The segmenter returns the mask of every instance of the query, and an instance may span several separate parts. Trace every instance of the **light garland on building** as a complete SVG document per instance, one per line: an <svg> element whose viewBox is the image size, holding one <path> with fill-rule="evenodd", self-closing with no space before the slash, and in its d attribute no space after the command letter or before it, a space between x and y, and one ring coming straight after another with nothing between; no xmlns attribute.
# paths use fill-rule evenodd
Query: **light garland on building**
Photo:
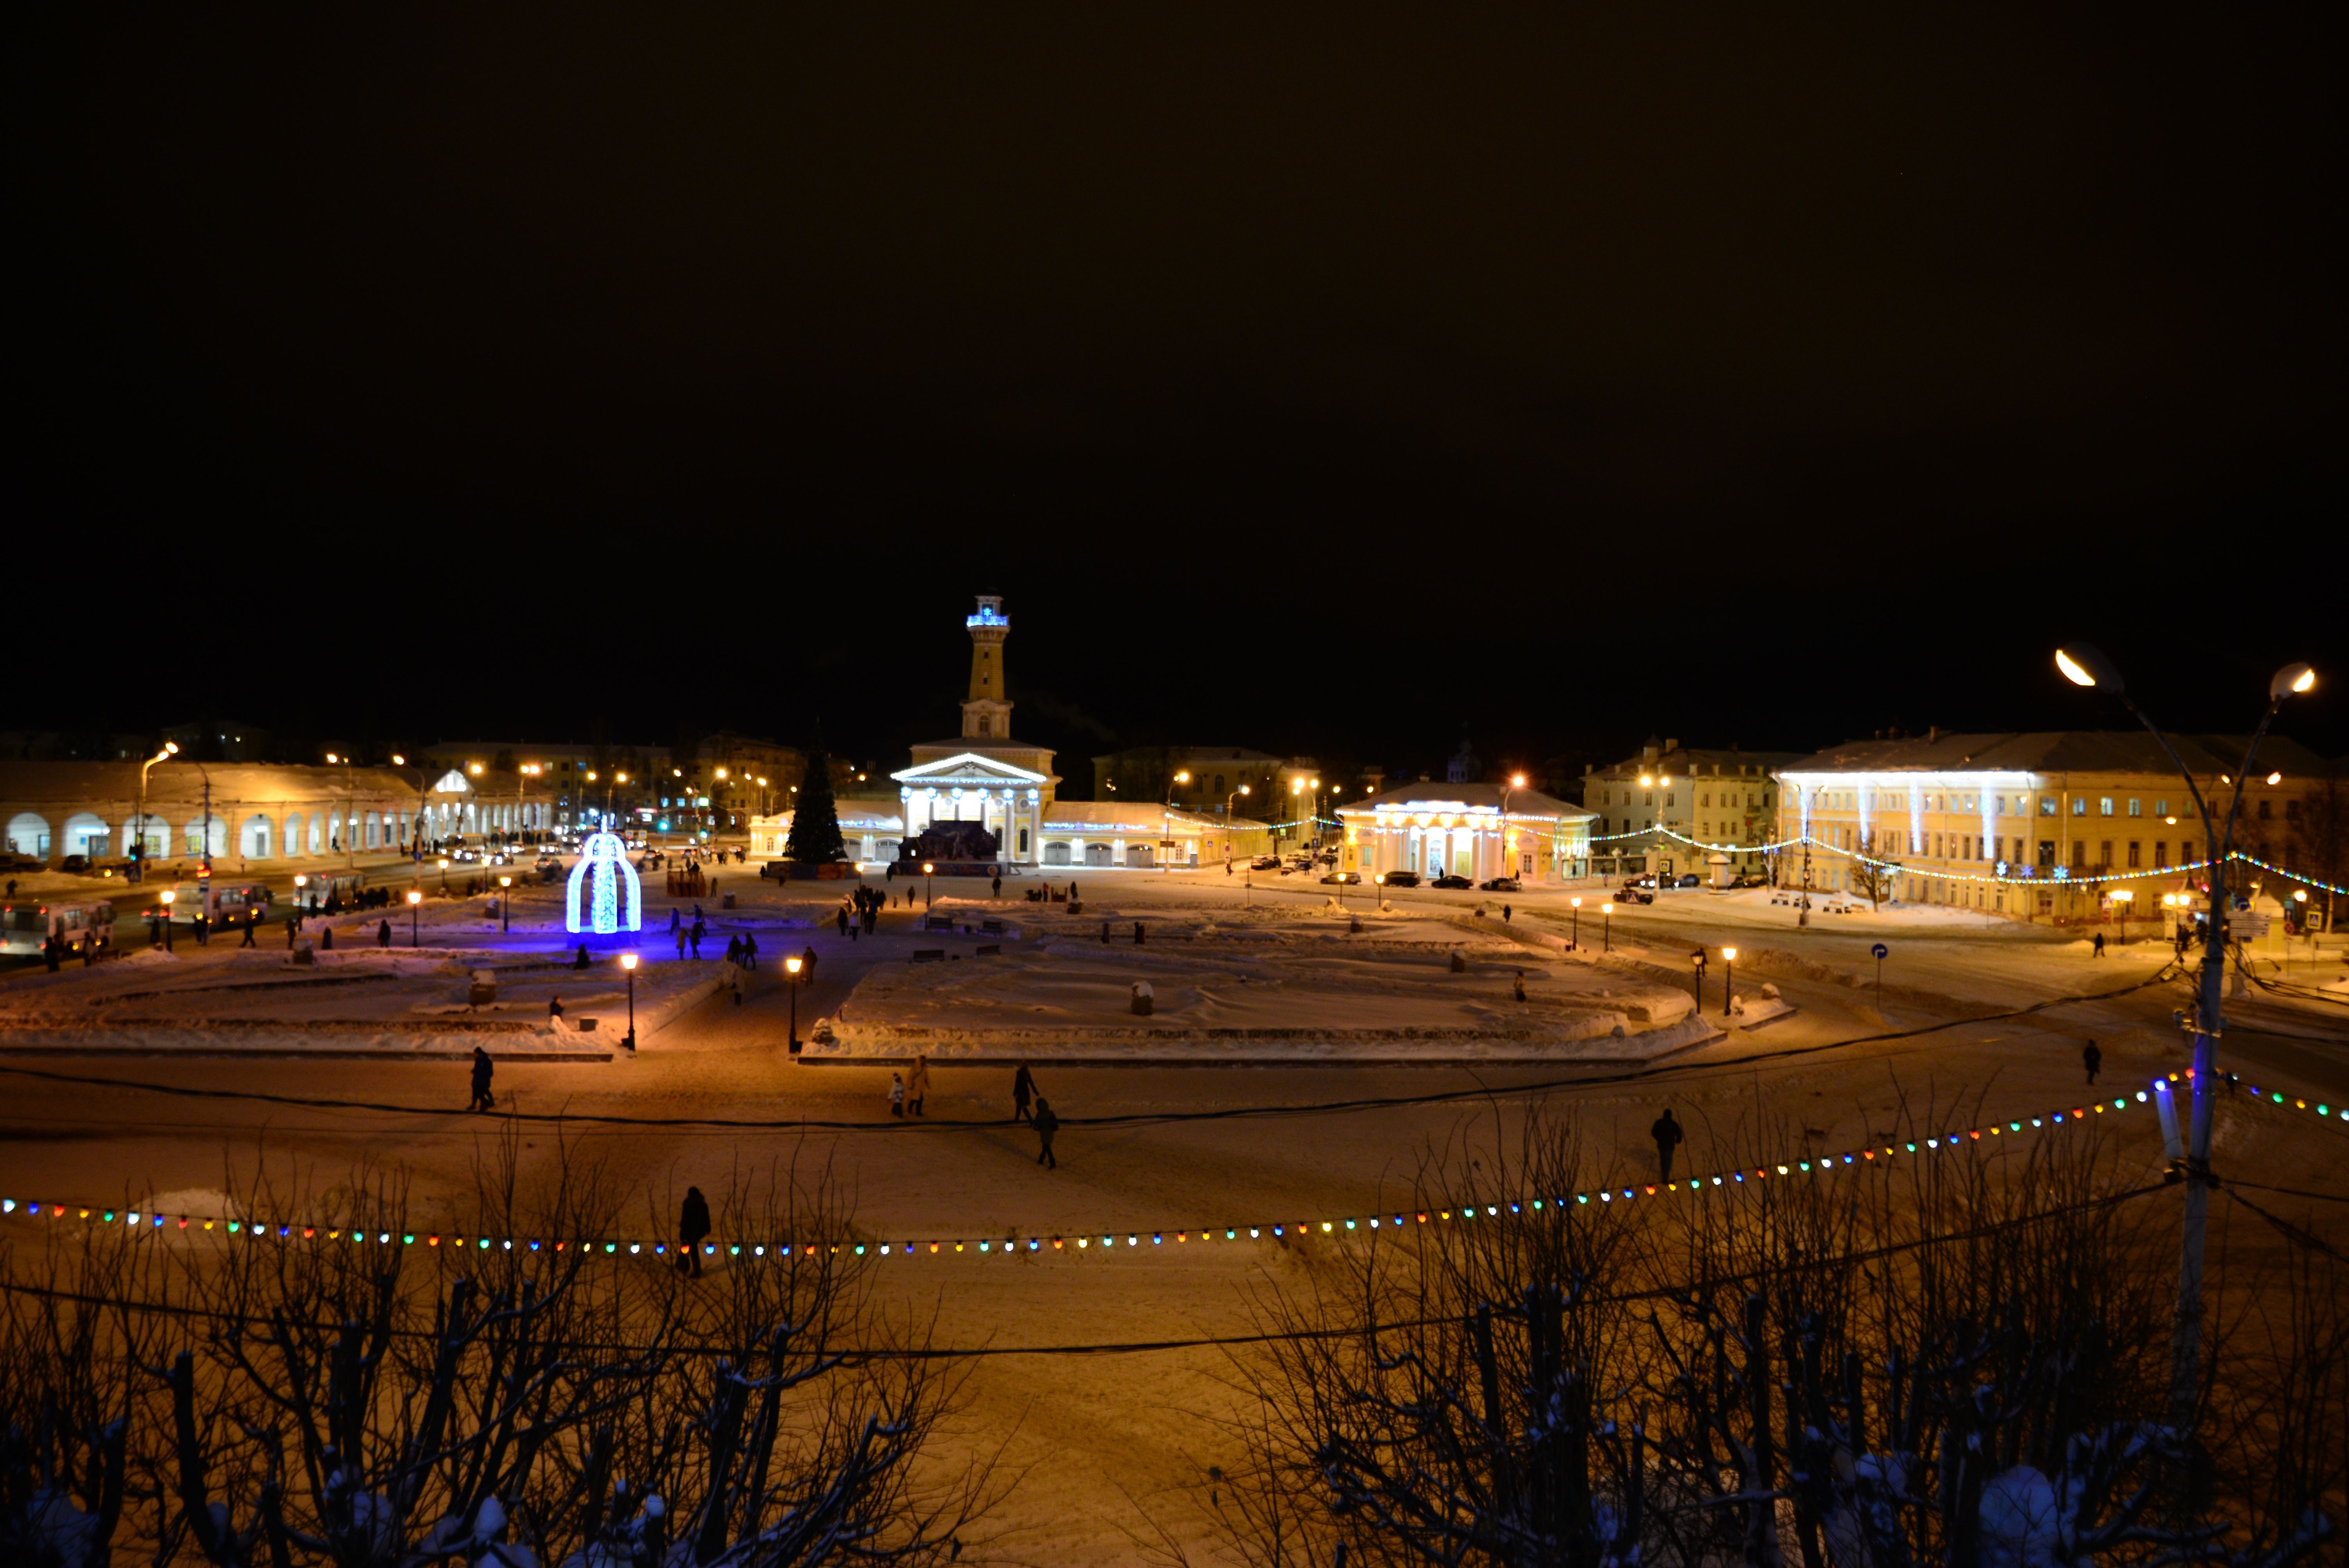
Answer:
<svg viewBox="0 0 2349 1568"><path fill-rule="evenodd" d="M2144 1088L2127 1096L1955 1131L1667 1181L1635 1183L1511 1202L1478 1202L1378 1214L1179 1228L1162 1226L1112 1233L811 1244L785 1241L702 1243L703 1254L770 1259L843 1253L895 1258L1088 1253L1142 1245L1216 1243L1313 1235L1361 1237L1383 1230L1543 1213L1549 1211L1679 1195L1699 1197L1746 1184L1879 1167L1906 1157L1935 1153L2032 1130L2071 1129L2101 1116L2151 1105L2155 1094ZM0 1197L0 1216L91 1222L138 1232L209 1233L225 1238L296 1240L466 1250L665 1258L678 1251L676 1243L636 1238L562 1240L261 1222ZM2328 1122L2349 1123L2349 1109L2246 1088L2261 1104L2309 1111ZM2160 1093L2189 1077L2173 1072L2152 1086Z"/></svg>

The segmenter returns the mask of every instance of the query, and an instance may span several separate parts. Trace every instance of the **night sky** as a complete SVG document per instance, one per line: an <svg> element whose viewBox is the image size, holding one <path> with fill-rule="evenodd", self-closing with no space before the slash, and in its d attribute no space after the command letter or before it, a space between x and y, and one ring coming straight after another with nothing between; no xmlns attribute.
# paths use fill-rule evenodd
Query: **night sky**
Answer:
<svg viewBox="0 0 2349 1568"><path fill-rule="evenodd" d="M955 727L973 592L1006 594L1019 730L1074 749L1182 739L1433 768L1465 732L1488 761L1604 758L1658 730L1692 743L1802 749L1877 729L2086 727L2126 720L2059 684L2047 650L2070 635L2101 642L2157 715L2183 730L2246 727L2277 664L2311 657L2331 678L2282 727L2332 755L2349 750L2344 557L2343 105L2336 8L1734 15L1697 10L1021 6L790 15L698 8L301 11L21 7L5 26L15 236L5 562L14 653L1 727L152 725L210 713L309 734L643 736L723 726L889 759Z"/></svg>

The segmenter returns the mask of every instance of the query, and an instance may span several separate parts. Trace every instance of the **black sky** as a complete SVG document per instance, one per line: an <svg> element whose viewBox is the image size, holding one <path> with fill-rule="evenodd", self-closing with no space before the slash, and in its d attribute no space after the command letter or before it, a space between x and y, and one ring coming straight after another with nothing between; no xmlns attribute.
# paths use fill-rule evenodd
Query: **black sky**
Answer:
<svg viewBox="0 0 2349 1568"><path fill-rule="evenodd" d="M2067 634L2099 639L2174 726L2240 727L2279 662L2315 657L2335 678L2287 727L2332 754L2345 750L2340 47L2333 11L1732 15L1648 6L1630 18L1537 9L1025 7L808 14L588 8L307 13L55 9L6 23L16 231L5 576L19 634L74 627L73 659L12 675L3 727L173 721L206 710L322 733L349 730L353 701L389 730L667 735L680 722L801 737L813 717L860 754L950 731L967 655L957 619L979 588L1009 595L1022 726L1068 746L1178 737L1424 766L1469 728L1487 757L1608 751L1655 729L1693 741L1805 748L1887 726L2008 728L2114 722L2056 686L2045 650ZM151 627L260 623L253 655L156 654Z"/></svg>

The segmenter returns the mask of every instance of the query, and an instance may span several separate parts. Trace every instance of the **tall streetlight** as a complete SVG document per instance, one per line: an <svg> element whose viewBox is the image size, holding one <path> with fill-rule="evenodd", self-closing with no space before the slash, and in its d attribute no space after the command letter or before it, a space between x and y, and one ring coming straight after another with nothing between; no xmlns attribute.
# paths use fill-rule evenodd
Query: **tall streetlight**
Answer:
<svg viewBox="0 0 2349 1568"><path fill-rule="evenodd" d="M142 883L147 838L148 771L156 764L176 754L179 749L175 742L167 740L158 753L141 764L139 810L136 829L138 842L132 852L131 881Z"/></svg>
<svg viewBox="0 0 2349 1568"><path fill-rule="evenodd" d="M1602 922L1602 952L1611 952L1611 916L1614 906L1610 901L1601 903Z"/></svg>
<svg viewBox="0 0 2349 1568"><path fill-rule="evenodd" d="M2130 907L2134 898L2134 892L2129 889L2114 890L2109 896L2116 906L2119 934L2116 945L2127 945L2127 923Z"/></svg>
<svg viewBox="0 0 2349 1568"><path fill-rule="evenodd" d="M1187 770L1181 770L1174 774L1168 780L1164 804L1171 807L1172 794L1175 786L1179 784L1187 784L1192 779Z"/></svg>
<svg viewBox="0 0 2349 1568"><path fill-rule="evenodd" d="M411 888L405 896L411 911L411 948L420 947L420 934L419 923L420 904L424 899L420 890Z"/></svg>
<svg viewBox="0 0 2349 1568"><path fill-rule="evenodd" d="M922 868L926 879L925 892L925 904L926 910L934 904L934 895L931 889L931 878L934 872L934 862L925 861Z"/></svg>
<svg viewBox="0 0 2349 1568"><path fill-rule="evenodd" d="M1526 788L1526 777L1521 772L1510 775L1506 785L1501 789L1500 811L1497 824L1502 864L1496 875L1512 876L1517 873L1511 861L1507 825L1509 796L1514 790Z"/></svg>
<svg viewBox="0 0 2349 1568"><path fill-rule="evenodd" d="M340 755L331 751L326 754L329 765L339 763L347 768L347 789L349 805L342 833L347 857L347 865L355 870L357 820L355 773L355 758L347 754Z"/></svg>
<svg viewBox="0 0 2349 1568"><path fill-rule="evenodd" d="M499 878L501 892L501 916L502 934L510 934L510 891L512 879L511 874L501 874Z"/></svg>
<svg viewBox="0 0 2349 1568"><path fill-rule="evenodd" d="M445 895L448 890L447 878L450 861L449 856L444 855L438 857L440 874L441 890Z"/></svg>
<svg viewBox="0 0 2349 1568"><path fill-rule="evenodd" d="M796 999L804 961L801 955L792 954L785 957L784 965L787 975L787 988L790 994L790 1029L788 1049L790 1054L796 1055L802 1050L801 1042L796 1031Z"/></svg>
<svg viewBox="0 0 2349 1568"><path fill-rule="evenodd" d="M1578 913L1584 899L1579 895L1570 896L1569 903L1572 913L1572 934L1570 944L1578 952Z"/></svg>
<svg viewBox="0 0 2349 1568"><path fill-rule="evenodd" d="M160 895L160 902L163 906L163 918L162 923L164 944L167 953L172 951L171 908L176 899L175 890L165 889Z"/></svg>
<svg viewBox="0 0 2349 1568"><path fill-rule="evenodd" d="M1724 997L1723 1015L1724 1018L1731 1016L1733 995L1733 964L1736 954L1735 946L1725 946L1722 949L1724 959Z"/></svg>
<svg viewBox="0 0 2349 1568"><path fill-rule="evenodd" d="M2119 671L2089 644L2073 644L2054 653L2059 673L2077 686L2101 688L2116 697L2145 726L2178 769L2203 823L2209 868L2207 923L2194 1027L2190 1142L2185 1163L2186 1208L2179 1284L2173 1328L2170 1403L2173 1422L2187 1426L2194 1413L2199 1371L2202 1277L2210 1172L2210 1140L2217 1079L2214 1041L2223 1031L2224 927L2229 898L2227 874L2234 829L2254 755L2284 699L2313 690L2316 672L2306 663L2289 664L2271 677L2267 706L2239 767L2220 781L2233 783L2223 834L2196 780L2156 723L2127 696Z"/></svg>
<svg viewBox="0 0 2349 1568"><path fill-rule="evenodd" d="M517 767L517 808L513 832L510 837L518 842L524 799L524 785L525 776L534 777L543 772L543 765L535 763L523 763Z"/></svg>
<svg viewBox="0 0 2349 1568"><path fill-rule="evenodd" d="M631 951L622 954L620 961L627 980L628 1028L623 1041L623 1046L632 1053L638 1047L634 1020L634 976L638 962L638 955Z"/></svg>

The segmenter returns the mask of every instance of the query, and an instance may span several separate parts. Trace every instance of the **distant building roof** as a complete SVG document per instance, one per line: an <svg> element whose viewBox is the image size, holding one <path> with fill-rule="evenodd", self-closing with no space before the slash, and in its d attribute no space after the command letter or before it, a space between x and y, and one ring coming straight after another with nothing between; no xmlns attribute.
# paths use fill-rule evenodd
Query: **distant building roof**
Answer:
<svg viewBox="0 0 2349 1568"><path fill-rule="evenodd" d="M1579 819L1597 815L1534 789L1478 783L1433 781L1407 784L1339 807L1339 816L1374 813L1378 809L1500 810L1506 792L1508 813Z"/></svg>
<svg viewBox="0 0 2349 1568"><path fill-rule="evenodd" d="M2174 765L2149 732L2124 730L1950 734L1883 740L1854 740L1779 766L1777 771L1790 773L1859 771L2172 772ZM2196 774L2230 774L2241 765L2248 736L2173 735L2167 737L2185 765ZM2307 776L2325 772L2324 760L2290 738L2271 734L2263 738L2255 769Z"/></svg>

